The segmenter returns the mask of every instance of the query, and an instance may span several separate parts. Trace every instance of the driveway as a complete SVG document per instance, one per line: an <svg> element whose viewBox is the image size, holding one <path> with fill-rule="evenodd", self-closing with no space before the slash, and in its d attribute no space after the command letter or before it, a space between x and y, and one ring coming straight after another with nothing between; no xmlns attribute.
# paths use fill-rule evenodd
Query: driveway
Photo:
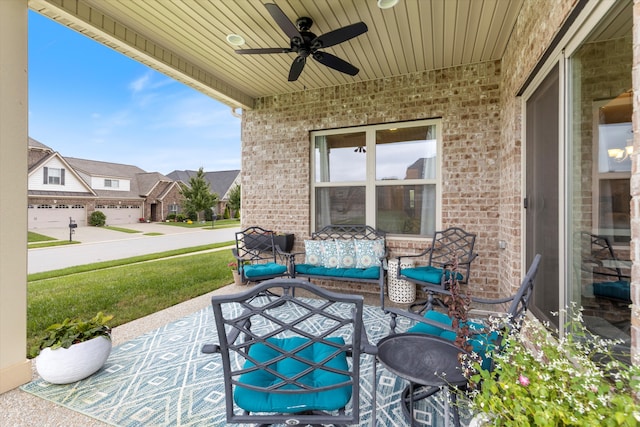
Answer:
<svg viewBox="0 0 640 427"><path fill-rule="evenodd" d="M72 240L82 243L72 245L32 249L28 249L28 274L99 262L125 258L183 248L235 240L235 234L241 228L186 228L168 225L149 223L124 224L120 227L139 231L142 233L126 233L98 227L78 227L73 235ZM53 228L28 230L61 240L69 240L69 228ZM144 235L147 233L162 233L154 236Z"/></svg>

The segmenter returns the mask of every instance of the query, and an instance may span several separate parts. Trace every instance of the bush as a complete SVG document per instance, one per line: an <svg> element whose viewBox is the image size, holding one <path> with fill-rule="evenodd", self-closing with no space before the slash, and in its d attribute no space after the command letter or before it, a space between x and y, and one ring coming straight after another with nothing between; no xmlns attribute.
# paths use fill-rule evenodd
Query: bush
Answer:
<svg viewBox="0 0 640 427"><path fill-rule="evenodd" d="M186 216L184 214L180 213L176 215L176 221L179 222L184 222L186 220Z"/></svg>
<svg viewBox="0 0 640 427"><path fill-rule="evenodd" d="M90 216L89 220L89 224L93 226L98 226L96 227L104 226L106 223L106 216L103 212L99 211L94 211Z"/></svg>
<svg viewBox="0 0 640 427"><path fill-rule="evenodd" d="M171 213L173 214L168 214L166 218L167 220L171 221L175 221L177 216L178 215Z"/></svg>

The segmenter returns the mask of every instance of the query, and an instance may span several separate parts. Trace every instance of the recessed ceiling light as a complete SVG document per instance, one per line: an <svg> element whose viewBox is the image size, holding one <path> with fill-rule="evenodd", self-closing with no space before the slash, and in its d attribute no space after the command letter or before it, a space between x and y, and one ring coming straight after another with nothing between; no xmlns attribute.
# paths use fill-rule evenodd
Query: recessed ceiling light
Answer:
<svg viewBox="0 0 640 427"><path fill-rule="evenodd" d="M239 46L245 44L245 41L243 37L239 35L235 34L230 34L226 36L226 39L228 43L234 46Z"/></svg>
<svg viewBox="0 0 640 427"><path fill-rule="evenodd" d="M394 7L399 1L400 0L377 0L377 4L379 8L384 9L386 9Z"/></svg>

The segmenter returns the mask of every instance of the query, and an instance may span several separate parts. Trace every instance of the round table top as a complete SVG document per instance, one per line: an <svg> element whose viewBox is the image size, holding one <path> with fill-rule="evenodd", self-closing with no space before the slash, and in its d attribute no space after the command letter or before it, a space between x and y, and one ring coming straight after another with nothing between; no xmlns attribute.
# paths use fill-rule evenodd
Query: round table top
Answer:
<svg viewBox="0 0 640 427"><path fill-rule="evenodd" d="M451 342L442 338L425 334L415 333L402 333L388 336L378 342L378 359L391 372L414 383L427 386L441 386L446 385L461 386L467 384L467 379L463 376L458 356L463 351Z"/></svg>

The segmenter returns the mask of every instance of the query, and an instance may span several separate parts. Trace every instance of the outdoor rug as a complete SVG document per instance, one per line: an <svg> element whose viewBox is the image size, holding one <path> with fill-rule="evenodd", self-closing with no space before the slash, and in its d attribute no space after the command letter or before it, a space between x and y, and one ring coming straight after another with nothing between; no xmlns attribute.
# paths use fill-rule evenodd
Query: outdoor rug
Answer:
<svg viewBox="0 0 640 427"><path fill-rule="evenodd" d="M97 373L84 380L68 385L54 385L39 379L22 386L22 390L115 426L127 427L152 426L225 426L225 399L221 364L219 354L205 354L201 352L202 344L218 342L212 308L208 307L114 348L105 366ZM372 387L377 386L377 426L404 426L409 425L402 413L399 400L406 382L378 365L378 385L371 385L372 356L367 355L362 358L360 426L371 426L372 404ZM439 393L416 406L416 416L423 426L444 426L444 393ZM389 333L389 319L378 307L366 306L364 312L364 322L370 341L374 343Z"/></svg>

